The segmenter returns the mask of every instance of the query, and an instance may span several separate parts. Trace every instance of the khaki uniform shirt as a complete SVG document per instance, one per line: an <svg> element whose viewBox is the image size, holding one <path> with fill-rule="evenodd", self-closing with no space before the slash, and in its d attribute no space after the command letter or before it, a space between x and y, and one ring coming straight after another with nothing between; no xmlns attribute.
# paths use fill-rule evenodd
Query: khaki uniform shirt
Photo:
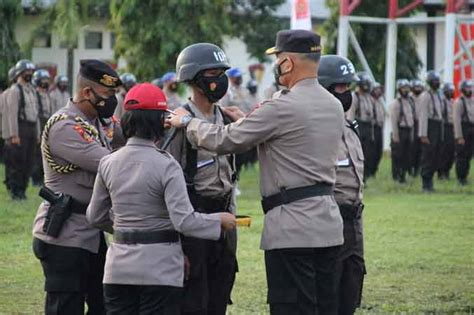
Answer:
<svg viewBox="0 0 474 315"><path fill-rule="evenodd" d="M58 110L66 105L71 97L70 93L66 90L63 92L58 89L58 88L56 88L50 92L50 96L52 101L52 114L56 113Z"/></svg>
<svg viewBox="0 0 474 315"><path fill-rule="evenodd" d="M462 96L456 100L454 104L453 113L454 134L456 139L463 138L462 123L467 123L474 124L474 97L468 98L464 96Z"/></svg>
<svg viewBox="0 0 474 315"><path fill-rule="evenodd" d="M108 231L112 225L114 231L152 231L175 230L188 236L216 240L221 236L220 214L201 214L194 211L186 192L186 186L181 168L177 162L166 151L159 151L151 140L133 137L128 140L126 146L103 158L100 163L92 197L87 212L87 221L94 226ZM184 258L180 243L132 244L121 244L112 242L108 249L103 283L110 284L147 285L164 285L182 287L184 278Z"/></svg>
<svg viewBox="0 0 474 315"><path fill-rule="evenodd" d="M3 114L5 116L3 121L8 129L6 133L11 137L15 136L19 136L18 123L19 118L20 96L20 91L17 84L12 85L10 91L7 95L7 101L4 107ZM29 122L38 123L38 108L39 108L37 95L35 88L30 83L23 85L22 84L25 103L25 115L24 119Z"/></svg>
<svg viewBox="0 0 474 315"><path fill-rule="evenodd" d="M178 93L167 90L169 89L164 89L165 97L166 95L167 102L169 109L174 110L181 106L184 102L183 101L180 97Z"/></svg>
<svg viewBox="0 0 474 315"><path fill-rule="evenodd" d="M419 125L418 136L421 137L426 137L428 133L428 120L431 119L441 121L442 119L442 99L441 94L437 91L428 90L424 92L420 95L420 100L418 114Z"/></svg>
<svg viewBox="0 0 474 315"><path fill-rule="evenodd" d="M385 103L383 97L379 97L378 99L372 98L375 109L376 123L377 126L382 127L384 126L384 124L386 116Z"/></svg>
<svg viewBox="0 0 474 315"><path fill-rule="evenodd" d="M223 154L234 152L243 152L258 145L260 168L260 188L262 196L268 196L280 192L283 187L288 189L322 183L335 184L336 176L337 157L344 126L343 111L338 100L323 88L315 78L298 81L290 90L282 91L272 99L264 102L245 118L226 126L216 125L197 119L192 119L186 129L188 138L200 148L205 148ZM342 221L334 196L317 196L276 207L265 215L264 228L260 248L267 250L282 248L309 247L327 247L343 244Z"/></svg>
<svg viewBox="0 0 474 315"><path fill-rule="evenodd" d="M448 124L453 124L453 106L454 100L452 99L447 99L447 98L443 96L442 101L443 101L442 106L442 111L443 121Z"/></svg>
<svg viewBox="0 0 474 315"><path fill-rule="evenodd" d="M414 124L415 110L414 105L408 97L406 98L399 97L394 100L390 106L390 115L392 130L392 139L397 142L400 141L399 134L399 127L409 128L413 128Z"/></svg>
<svg viewBox="0 0 474 315"><path fill-rule="evenodd" d="M229 160L228 155L217 154L213 152L200 148L197 153L197 163L198 167L197 172L194 178L195 189L198 194L202 196L213 197L221 197L225 194L231 193L233 188L232 177L232 169ZM178 133L169 146L169 151L184 169L186 166L186 151L184 138L185 134L184 131ZM213 117L207 118L202 114L192 102L188 102L189 106L197 119L222 126L224 125L224 121L220 111L215 105Z"/></svg>
<svg viewBox="0 0 474 315"><path fill-rule="evenodd" d="M363 197L363 187L364 157L361 144L358 136L355 131L351 128L350 123L346 122L338 155L338 165L336 173L336 182L334 192L334 197L339 205L354 205L360 203Z"/></svg>
<svg viewBox="0 0 474 315"><path fill-rule="evenodd" d="M238 107L241 111L245 113L249 113L255 106L250 98L250 94L245 87L239 86L230 85L225 96L221 99L220 103L223 107L234 106Z"/></svg>
<svg viewBox="0 0 474 315"><path fill-rule="evenodd" d="M418 95L418 96L412 93L411 96L414 102L415 106L415 122L418 122L419 113L421 105L421 98L422 94Z"/></svg>
<svg viewBox="0 0 474 315"><path fill-rule="evenodd" d="M6 88L0 95L0 135L3 139L7 139L11 136L8 135L8 129L7 124L3 122L3 118L4 116L3 111L6 105L7 97L7 95L10 90L10 88Z"/></svg>
<svg viewBox="0 0 474 315"><path fill-rule="evenodd" d="M372 96L368 93L364 93L360 92L354 92L352 96L352 103L351 107L347 113L347 118L350 122L356 120L360 122L375 122L375 116L376 114Z"/></svg>
<svg viewBox="0 0 474 315"><path fill-rule="evenodd" d="M43 155L43 162L45 177L45 185L56 193L64 193L70 195L76 200L84 204L89 204L100 159L109 154L112 149L111 143L115 132L119 137L122 131L118 129L114 131L101 126L98 119L88 119L70 100L66 107L60 109L58 114L68 114L72 119L59 120L51 128L49 134L49 145L54 160L61 165L72 163L78 167L75 171L66 174L58 173L51 168ZM82 248L94 253L98 253L99 243L99 230L90 226L86 220L85 215L73 213L65 222L58 237L54 238L43 233L43 227L49 204L45 201L39 207L34 222L33 235L47 243L56 245ZM77 115L98 129L99 139L89 136L81 126L73 120Z"/></svg>

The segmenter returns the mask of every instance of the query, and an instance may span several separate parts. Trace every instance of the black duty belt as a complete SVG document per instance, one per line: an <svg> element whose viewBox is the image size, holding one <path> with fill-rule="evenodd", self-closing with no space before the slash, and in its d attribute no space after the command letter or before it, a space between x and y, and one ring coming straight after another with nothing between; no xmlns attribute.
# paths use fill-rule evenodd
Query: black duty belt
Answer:
<svg viewBox="0 0 474 315"><path fill-rule="evenodd" d="M362 213L364 208L364 204L362 203L357 203L359 204L352 205L346 204L342 204L338 205L342 218L347 221L353 220L361 218Z"/></svg>
<svg viewBox="0 0 474 315"><path fill-rule="evenodd" d="M284 204L288 204L296 201L316 196L331 195L333 194L333 186L329 184L322 183L318 183L314 185L288 189L283 188L279 193L265 197L261 200L263 211L265 214L272 209L276 207Z"/></svg>
<svg viewBox="0 0 474 315"><path fill-rule="evenodd" d="M166 243L172 243L179 242L179 233L173 230L151 231L119 231L115 230L114 233L114 242L121 244L143 244Z"/></svg>
<svg viewBox="0 0 474 315"><path fill-rule="evenodd" d="M80 202L74 199L72 199L70 207L72 212L72 213L81 214L85 215L88 205Z"/></svg>
<svg viewBox="0 0 474 315"><path fill-rule="evenodd" d="M227 194L221 197L212 197L202 196L198 194L194 193L190 193L190 199L195 209L199 212L211 213L218 212L224 212L228 210L231 200L232 194Z"/></svg>

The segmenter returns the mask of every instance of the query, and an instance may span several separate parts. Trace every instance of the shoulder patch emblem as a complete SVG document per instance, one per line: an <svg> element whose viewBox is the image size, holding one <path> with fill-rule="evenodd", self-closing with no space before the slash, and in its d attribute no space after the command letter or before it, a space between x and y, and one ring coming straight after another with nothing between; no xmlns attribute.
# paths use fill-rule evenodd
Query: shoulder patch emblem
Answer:
<svg viewBox="0 0 474 315"><path fill-rule="evenodd" d="M72 128L87 142L90 143L92 143L94 139L87 133L81 125L77 124Z"/></svg>

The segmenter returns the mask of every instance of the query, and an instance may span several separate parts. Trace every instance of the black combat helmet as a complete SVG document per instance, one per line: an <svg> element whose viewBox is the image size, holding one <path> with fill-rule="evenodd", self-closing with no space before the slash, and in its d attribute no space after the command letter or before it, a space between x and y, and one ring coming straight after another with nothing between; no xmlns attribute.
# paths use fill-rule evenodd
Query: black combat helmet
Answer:
<svg viewBox="0 0 474 315"><path fill-rule="evenodd" d="M357 83L358 86L363 90L367 92L369 92L371 89L372 84L372 80L368 73L364 72L360 72L356 74L358 75L359 80Z"/></svg>
<svg viewBox="0 0 474 315"><path fill-rule="evenodd" d="M454 93L455 89L455 87L453 83L444 83L443 88L443 92L446 93Z"/></svg>
<svg viewBox="0 0 474 315"><path fill-rule="evenodd" d="M41 81L44 79L50 79L50 75L48 71L44 69L38 69L33 73L33 77L32 81L35 86L41 86Z"/></svg>
<svg viewBox="0 0 474 315"><path fill-rule="evenodd" d="M462 93L465 95L469 97L472 95L472 89L474 85L474 82L471 80L464 80L460 83L459 87Z"/></svg>
<svg viewBox="0 0 474 315"><path fill-rule="evenodd" d="M422 81L418 79L412 79L410 83L412 89L419 88L424 88L424 85Z"/></svg>
<svg viewBox="0 0 474 315"><path fill-rule="evenodd" d="M69 80L68 80L67 76L63 75L58 75L57 77L56 75L55 82L57 84L61 83L65 84L69 84Z"/></svg>
<svg viewBox="0 0 474 315"><path fill-rule="evenodd" d="M15 67L11 67L8 72L8 78L9 82L13 82L17 76L15 69Z"/></svg>
<svg viewBox="0 0 474 315"><path fill-rule="evenodd" d="M432 89L436 90L439 88L440 84L440 75L437 71L433 70L431 70L427 72L426 82Z"/></svg>
<svg viewBox="0 0 474 315"><path fill-rule="evenodd" d="M206 43L198 43L189 46L182 50L177 59L176 67L177 79L178 82L184 82L193 80L199 72L204 70L222 68L226 70L230 68L227 57L222 49L214 44Z"/></svg>
<svg viewBox="0 0 474 315"><path fill-rule="evenodd" d="M16 75L19 75L23 72L27 70L35 70L35 66L31 61L26 59L21 59L23 60L18 61L15 66Z"/></svg>
<svg viewBox="0 0 474 315"><path fill-rule="evenodd" d="M323 55L320 59L318 73L318 80L321 85L327 89L332 85L337 84L342 84L347 83L358 82L359 80L358 76L355 74L355 70L353 65L348 59L341 56L335 55Z"/></svg>
<svg viewBox="0 0 474 315"><path fill-rule="evenodd" d="M135 76L133 74L129 73L123 73L120 77L120 81L121 79L122 83L126 90L128 90L132 88L137 82L137 80Z"/></svg>

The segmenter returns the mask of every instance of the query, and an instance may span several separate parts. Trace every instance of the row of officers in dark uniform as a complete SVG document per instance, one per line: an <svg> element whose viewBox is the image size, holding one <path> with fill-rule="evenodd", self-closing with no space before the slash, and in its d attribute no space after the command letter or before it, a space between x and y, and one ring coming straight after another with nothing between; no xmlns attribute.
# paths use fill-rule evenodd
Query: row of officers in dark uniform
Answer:
<svg viewBox="0 0 474 315"><path fill-rule="evenodd" d="M357 126L343 116L355 110L350 86L359 80L350 61L335 55L321 56L320 36L306 30L279 31L275 46L266 52L276 57L273 68L277 84L285 87L247 113L235 106L218 106L229 90L229 61L221 48L208 42L189 45L177 56L176 81L188 85L192 96L180 107L170 111L165 93L151 83L135 84L129 88L109 65L97 60L82 60L73 96L42 125L41 154L44 170L44 185L39 194L46 200L39 206L33 227L33 251L41 263L45 279L45 314L83 314L87 303L87 314L225 314L238 268L236 253L236 181L235 154L257 147L260 166L260 187L264 217L261 247L265 252L267 296L271 314L353 314L360 304L365 268L362 225L364 172L364 154ZM117 109L119 88L129 89L124 96L120 121L113 116ZM103 231L112 234L108 246ZM16 118L19 124L24 119L19 111Z"/></svg>

